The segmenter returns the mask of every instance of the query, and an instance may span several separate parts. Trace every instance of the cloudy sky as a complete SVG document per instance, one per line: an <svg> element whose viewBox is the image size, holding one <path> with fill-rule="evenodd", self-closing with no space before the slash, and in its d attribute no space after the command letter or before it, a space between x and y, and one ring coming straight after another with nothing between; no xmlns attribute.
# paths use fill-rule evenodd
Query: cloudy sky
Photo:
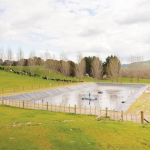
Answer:
<svg viewBox="0 0 150 150"><path fill-rule="evenodd" d="M11 48L15 55L20 46L24 52L26 58L31 51L35 51L36 55L39 56L43 53L48 50L51 54L55 54L55 57L59 58L60 54L63 53L67 55L68 59L75 61L78 52L82 52L83 56L100 56L102 60L111 55L116 55L120 58L122 62L127 62L131 56L138 54L143 56L144 60L150 59L150 0L0 0L0 47L5 51L9 48Z"/></svg>

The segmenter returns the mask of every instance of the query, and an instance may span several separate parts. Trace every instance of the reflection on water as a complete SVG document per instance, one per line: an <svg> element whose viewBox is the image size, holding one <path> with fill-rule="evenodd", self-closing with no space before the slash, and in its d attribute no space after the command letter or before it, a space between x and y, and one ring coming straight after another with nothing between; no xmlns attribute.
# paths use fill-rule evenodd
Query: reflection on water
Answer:
<svg viewBox="0 0 150 150"><path fill-rule="evenodd" d="M131 97L136 93L138 89L137 88L133 88L120 86L116 87L110 86L95 86L97 87L86 88L82 90L78 91L74 91L65 93L44 99L44 103L48 102L49 104L62 105L74 107L75 104L78 108L85 108L89 108L104 109L107 107L110 109L115 109L122 103L124 103L129 100L129 97ZM89 92L90 94L90 98L93 100L89 100ZM86 96L86 99L82 100L83 96L85 98ZM96 98L97 98L97 100L93 99ZM39 102L41 102L40 100Z"/></svg>

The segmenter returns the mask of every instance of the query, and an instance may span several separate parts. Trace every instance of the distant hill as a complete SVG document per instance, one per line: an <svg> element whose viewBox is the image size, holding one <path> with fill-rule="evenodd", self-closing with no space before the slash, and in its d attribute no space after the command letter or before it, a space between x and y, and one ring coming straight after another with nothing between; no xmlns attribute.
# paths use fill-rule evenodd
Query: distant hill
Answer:
<svg viewBox="0 0 150 150"><path fill-rule="evenodd" d="M142 65L149 66L150 66L150 60L146 60L148 61L143 61L139 62L144 64ZM130 64L122 64L121 67L124 68L128 68Z"/></svg>

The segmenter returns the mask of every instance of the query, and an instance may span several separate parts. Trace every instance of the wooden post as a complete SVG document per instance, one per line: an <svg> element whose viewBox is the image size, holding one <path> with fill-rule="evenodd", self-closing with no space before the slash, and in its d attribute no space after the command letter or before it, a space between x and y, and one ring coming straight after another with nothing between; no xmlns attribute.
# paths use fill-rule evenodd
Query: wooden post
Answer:
<svg viewBox="0 0 150 150"><path fill-rule="evenodd" d="M47 112L48 110L48 101L47 103Z"/></svg>
<svg viewBox="0 0 150 150"><path fill-rule="evenodd" d="M117 121L118 119L118 109L117 111Z"/></svg>
<svg viewBox="0 0 150 150"><path fill-rule="evenodd" d="M121 119L123 123L123 111L121 111Z"/></svg>
<svg viewBox="0 0 150 150"><path fill-rule="evenodd" d="M76 115L76 104L74 108L74 112Z"/></svg>
<svg viewBox="0 0 150 150"><path fill-rule="evenodd" d="M115 108L114 110L114 121L115 119Z"/></svg>
<svg viewBox="0 0 150 150"><path fill-rule="evenodd" d="M61 104L60 102L59 110L61 113Z"/></svg>
<svg viewBox="0 0 150 150"><path fill-rule="evenodd" d="M80 107L80 115L81 113L81 105Z"/></svg>
<svg viewBox="0 0 150 150"><path fill-rule="evenodd" d="M91 114L91 105L90 107L90 116Z"/></svg>
<svg viewBox="0 0 150 150"><path fill-rule="evenodd" d="M142 110L141 112L141 124L145 123L144 122L144 114Z"/></svg>
<svg viewBox="0 0 150 150"><path fill-rule="evenodd" d="M24 107L24 100L23 102L23 109Z"/></svg>
<svg viewBox="0 0 150 150"><path fill-rule="evenodd" d="M106 107L105 117L107 117L108 113L108 108Z"/></svg>

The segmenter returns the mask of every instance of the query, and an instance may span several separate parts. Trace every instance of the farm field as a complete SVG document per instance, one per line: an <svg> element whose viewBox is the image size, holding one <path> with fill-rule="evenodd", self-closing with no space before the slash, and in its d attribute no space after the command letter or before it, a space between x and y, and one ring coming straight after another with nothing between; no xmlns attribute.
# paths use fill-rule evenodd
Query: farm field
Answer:
<svg viewBox="0 0 150 150"><path fill-rule="evenodd" d="M142 150L146 150L150 149L150 125L147 124L143 125L128 122L130 123L106 120L96 121L96 116L92 115L87 116L83 115L51 112L47 111L37 110L24 109L0 105L0 109L0 149L14 150L18 149L23 150L35 150L47 150L51 149L58 150L69 150L67 149L76 150L76 149L91 150L120 149L126 150L130 149L135 150L139 149Z"/></svg>

